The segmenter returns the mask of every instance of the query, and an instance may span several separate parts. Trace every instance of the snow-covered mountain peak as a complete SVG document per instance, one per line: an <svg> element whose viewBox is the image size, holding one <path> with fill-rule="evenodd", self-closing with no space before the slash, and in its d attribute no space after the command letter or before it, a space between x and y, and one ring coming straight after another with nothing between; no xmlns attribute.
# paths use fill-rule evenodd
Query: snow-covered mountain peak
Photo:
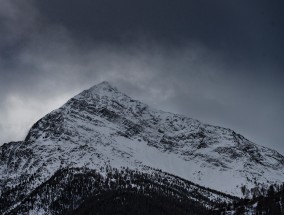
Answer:
<svg viewBox="0 0 284 215"><path fill-rule="evenodd" d="M87 90L85 90L69 100L61 109L67 109L78 108L78 103L80 103L80 110L94 108L97 110L102 110L102 109L110 111L117 114L121 116L130 117L137 117L137 115L149 107L139 101L138 101L131 98L125 94L117 90L118 89L107 82L103 82L99 84L92 87Z"/></svg>
<svg viewBox="0 0 284 215"><path fill-rule="evenodd" d="M127 167L141 171L147 171L151 168L159 169L201 185L231 194L241 196L242 194L241 187L245 185L249 189L265 184L281 183L284 177L284 157L275 151L255 144L230 129L204 124L195 119L154 109L120 92L107 82L96 85L72 98L60 108L48 114L32 126L23 144L11 144L7 149L7 153L3 151L3 157L7 156L7 162L11 162L9 156L10 150L25 150L19 154L24 154L25 158L20 157L9 166L3 161L0 166L3 170L3 176L8 177L12 174L31 173L39 172L43 178L51 176L54 172L62 167L81 167L85 166L91 169L99 169L106 164L116 168Z"/></svg>
<svg viewBox="0 0 284 215"><path fill-rule="evenodd" d="M87 90L90 91L114 91L112 90L117 91L117 88L115 87L107 81L104 81L100 83L95 85Z"/></svg>
<svg viewBox="0 0 284 215"><path fill-rule="evenodd" d="M116 87L112 86L109 82L105 81L104 81L100 83L96 85L95 85L88 89L80 93L76 96L73 98L80 99L87 99L87 100L92 97L101 97L114 95L111 97L115 97L116 94L119 93Z"/></svg>

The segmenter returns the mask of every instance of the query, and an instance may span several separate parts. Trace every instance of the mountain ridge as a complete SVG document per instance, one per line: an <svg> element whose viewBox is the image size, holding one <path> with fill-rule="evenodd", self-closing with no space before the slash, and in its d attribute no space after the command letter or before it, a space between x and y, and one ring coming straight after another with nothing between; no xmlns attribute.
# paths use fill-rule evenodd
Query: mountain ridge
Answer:
<svg viewBox="0 0 284 215"><path fill-rule="evenodd" d="M49 113L34 124L30 130L24 141L8 143L1 146L0 157L0 194L7 192L14 186L18 186L26 179L32 177L37 178L31 183L27 183L25 189L30 192L51 177L58 170L69 167L94 169L99 170L105 166L109 166L120 169L125 167L147 173L152 172L151 168L158 169L212 189L236 196L249 196L256 192L263 186L276 183L281 183L284 175L284 157L275 151L255 144L230 129L204 124L197 120L177 114L157 110L120 92L108 82L103 82L82 92L70 99L61 107ZM107 174L102 171L102 175Z"/></svg>

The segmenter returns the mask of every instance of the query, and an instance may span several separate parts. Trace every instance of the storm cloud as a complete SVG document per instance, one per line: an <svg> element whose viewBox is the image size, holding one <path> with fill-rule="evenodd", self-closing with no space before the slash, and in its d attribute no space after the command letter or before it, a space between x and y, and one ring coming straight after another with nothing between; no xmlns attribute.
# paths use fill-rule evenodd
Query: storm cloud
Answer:
<svg viewBox="0 0 284 215"><path fill-rule="evenodd" d="M279 1L204 1L129 1L100 0L96 1L86 0L78 2L74 0L42 1L1 0L0 19L0 143L23 139L32 124L50 111L62 105L65 101L81 91L105 80L109 81L121 91L156 108L181 114L198 119L206 123L232 128L256 143L276 149L284 154L283 136L284 126L284 91L283 87L284 27L283 3Z"/></svg>

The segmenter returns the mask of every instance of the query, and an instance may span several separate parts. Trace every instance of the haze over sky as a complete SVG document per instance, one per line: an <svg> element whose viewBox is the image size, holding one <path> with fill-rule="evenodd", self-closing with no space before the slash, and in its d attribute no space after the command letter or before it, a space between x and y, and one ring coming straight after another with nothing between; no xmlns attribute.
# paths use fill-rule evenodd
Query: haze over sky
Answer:
<svg viewBox="0 0 284 215"><path fill-rule="evenodd" d="M85 89L106 80L128 95L159 109L182 114L212 124L230 128L259 144L273 148L284 154L284 88L284 0L242 0L238 1L218 0L181 0L177 1L167 0L145 0L141 1L125 0L118 1L112 0L24 0L0 0L0 145L5 142L23 139L31 125L41 117L63 104L66 100Z"/></svg>

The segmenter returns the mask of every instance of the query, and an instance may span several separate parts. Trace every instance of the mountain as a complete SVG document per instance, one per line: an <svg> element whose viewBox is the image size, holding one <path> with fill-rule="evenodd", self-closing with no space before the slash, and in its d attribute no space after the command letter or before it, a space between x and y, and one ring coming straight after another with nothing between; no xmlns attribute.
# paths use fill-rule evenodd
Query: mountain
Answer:
<svg viewBox="0 0 284 215"><path fill-rule="evenodd" d="M7 143L1 146L0 155L0 213L5 214L14 213L18 210L36 214L49 214L51 206L58 197L55 194L70 187L76 174L81 174L82 180L89 171L96 171L105 181L109 176L109 172L118 171L120 175L124 174L122 170L124 168L146 175L147 180L155 184L161 184L171 190L168 184L163 184L161 176L170 181L176 181L177 190L188 190L185 195L188 199L201 201L204 197L203 206L210 207L211 203L230 202L235 199L231 195L240 197L244 195L249 196L256 193L269 184L282 183L284 174L284 157L275 151L253 143L230 129L209 125L194 119L180 115L157 110L127 96L116 89L107 82L102 82L70 99L66 104L48 114L33 125L24 141ZM82 202L96 193L98 189L92 181L85 184L94 189L89 192L87 197L83 194L78 196L76 204L65 203L75 210ZM62 179L71 177L69 181L54 182L56 173L60 175ZM48 186L44 187L47 183L60 184L55 190L50 191ZM43 190L48 192L51 199L42 202L42 196ZM38 203L36 208L30 209L30 199ZM114 191L104 186L98 186L106 192ZM133 187L145 187L136 182L132 182ZM194 191L200 196L197 200L193 195ZM187 183L186 189L180 184ZM94 180L100 176L94 176Z"/></svg>

